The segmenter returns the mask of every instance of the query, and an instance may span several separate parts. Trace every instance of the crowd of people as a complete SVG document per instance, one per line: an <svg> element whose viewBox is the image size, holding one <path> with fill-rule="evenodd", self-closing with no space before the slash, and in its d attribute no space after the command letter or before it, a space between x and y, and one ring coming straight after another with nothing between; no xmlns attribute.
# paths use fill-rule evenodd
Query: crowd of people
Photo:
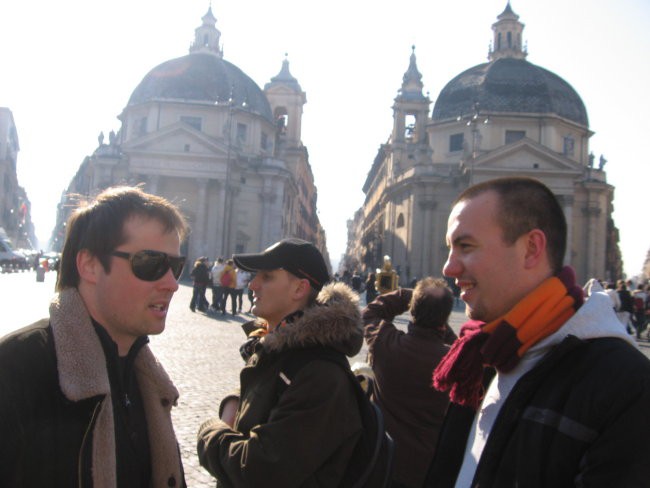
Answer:
<svg viewBox="0 0 650 488"><path fill-rule="evenodd" d="M227 312L227 302L229 297L231 304L231 312L233 316L242 313L245 293L249 301L248 313L252 308L252 292L248 286L251 279L251 273L235 266L232 259L225 260L220 256L211 267L208 257L203 256L196 260L190 273L193 283L193 293L189 307L192 312L198 311L214 314L219 312L224 316ZM212 291L212 303L207 300L206 293L208 289Z"/></svg>
<svg viewBox="0 0 650 488"><path fill-rule="evenodd" d="M646 330L650 313L650 284L638 283L635 288L633 281L620 279L615 282L607 282L603 280L598 280L601 285L606 288L606 292L609 296L612 302L612 306L618 318L630 334L635 334L637 339L641 339L642 335ZM645 338L650 339L647 333Z"/></svg>
<svg viewBox="0 0 650 488"><path fill-rule="evenodd" d="M193 292L190 309L226 315L229 296L233 315L241 313L244 291L252 292L251 311L256 318L243 326L248 335L240 351L245 362L239 377L241 387L224 398L212 416L197 426L197 455L202 466L216 478L217 487L373 487L650 486L646 463L650 455L650 364L625 326L632 323L640 336L646 317L649 293L640 286L631 294L623 281L606 291L597 279L579 287L573 269L565 264L567 225L562 208L551 191L536 179L499 178L471 186L456 199L449 215L446 239L450 254L441 272L457 286L468 319L457 336L448 325L455 295L443 278L426 277L402 288L383 291L366 279L367 302L362 309L359 298L364 281L358 274L348 284L331 279L322 253L311 243L295 238L283 239L263 251L214 261L201 257L192 266ZM186 262L179 249L188 229L183 217L172 203L134 187L110 188L73 213L68 223L57 287L49 317L0 339L0 486L25 487L60 486L129 487L187 486L171 415L180 394L149 347L147 337L164 331L168 308ZM347 360L358 354L365 340L368 347L368 371L364 376L363 394ZM382 439L389 437L387 457L378 456L368 445L369 411ZM410 321L405 331L395 325L395 317L408 312Z"/></svg>

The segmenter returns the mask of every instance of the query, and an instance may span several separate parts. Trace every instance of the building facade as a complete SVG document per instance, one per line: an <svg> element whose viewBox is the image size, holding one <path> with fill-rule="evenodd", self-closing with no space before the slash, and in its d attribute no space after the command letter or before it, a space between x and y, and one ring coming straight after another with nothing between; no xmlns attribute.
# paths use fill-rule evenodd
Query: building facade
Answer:
<svg viewBox="0 0 650 488"><path fill-rule="evenodd" d="M18 153L20 149L17 130L11 110L5 107L0 107L0 238L9 240L14 248L32 249L37 246L34 226L31 220L31 204L23 187L19 185L17 175Z"/></svg>
<svg viewBox="0 0 650 488"><path fill-rule="evenodd" d="M564 207L569 229L566 263L574 266L580 281L593 277L612 279L622 275L618 233L612 219L614 187L607 183L604 156L598 162L589 151L589 139L593 134L589 127L586 109L577 92L559 76L526 60L527 51L522 44L523 25L508 3L493 25L494 37L487 62L468 69L451 80L439 94L430 112L431 100L423 94L422 76L418 70L414 50L393 106L393 129L387 142L381 145L364 184L365 202L348 223L349 240L344 264L368 272L380 266L384 255L389 255L403 285L418 277L441 274L447 254L445 239L447 220L452 202L459 193L470 185L501 176L516 175L539 179L552 189Z"/></svg>
<svg viewBox="0 0 650 488"><path fill-rule="evenodd" d="M317 216L317 192L306 148L301 141L301 123L306 94L290 72L288 60L284 59L280 72L262 89L237 67L224 59L215 18L210 7L195 32L195 38L188 55L167 61L152 69L135 89L119 117L122 127L105 142L102 134L96 151L84 160L62 199L53 241L61 243L64 232L64 223L72 207L69 202L77 195L90 196L109 186L120 184L142 184L146 191L166 197L177 204L189 220L191 231L184 251L191 260L200 256L219 257L244 252L256 252L285 237L292 236L314 242L328 259L324 232Z"/></svg>

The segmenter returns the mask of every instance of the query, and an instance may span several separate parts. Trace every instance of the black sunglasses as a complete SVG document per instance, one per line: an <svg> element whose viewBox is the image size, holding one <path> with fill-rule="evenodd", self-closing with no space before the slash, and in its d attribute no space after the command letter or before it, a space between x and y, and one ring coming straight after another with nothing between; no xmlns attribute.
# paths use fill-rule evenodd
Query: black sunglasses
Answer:
<svg viewBox="0 0 650 488"><path fill-rule="evenodd" d="M111 255L129 260L133 274L138 278L144 281L156 281L163 277L170 268L176 280L178 280L182 272L186 258L183 256L175 257L163 252L151 250L143 250L135 253L129 253L121 251L113 251Z"/></svg>

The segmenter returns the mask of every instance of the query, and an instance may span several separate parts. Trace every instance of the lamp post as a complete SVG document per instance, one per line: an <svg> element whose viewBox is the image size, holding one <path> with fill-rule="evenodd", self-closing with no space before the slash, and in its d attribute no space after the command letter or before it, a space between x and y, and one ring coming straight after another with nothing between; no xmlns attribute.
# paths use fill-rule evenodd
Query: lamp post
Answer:
<svg viewBox="0 0 650 488"><path fill-rule="evenodd" d="M483 117L480 111L480 105L478 101L474 101L471 113L467 115L459 114L456 120L460 122L463 121L467 127L471 127L472 141L471 156L471 160L469 172L469 184L473 185L473 175L474 163L477 156L479 139L480 133L479 128L479 124L487 124L489 121L489 117Z"/></svg>

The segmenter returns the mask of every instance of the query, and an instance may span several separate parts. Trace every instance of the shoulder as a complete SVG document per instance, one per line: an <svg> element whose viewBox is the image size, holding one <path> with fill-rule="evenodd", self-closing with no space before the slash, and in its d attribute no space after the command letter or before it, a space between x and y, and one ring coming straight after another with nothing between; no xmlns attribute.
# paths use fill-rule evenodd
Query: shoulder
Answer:
<svg viewBox="0 0 650 488"><path fill-rule="evenodd" d="M600 363L603 369L611 368L615 369L634 370L626 372L632 373L635 371L642 375L650 378L650 360L641 351L622 339L610 337L603 338L591 339L587 341L586 359Z"/></svg>
<svg viewBox="0 0 650 488"><path fill-rule="evenodd" d="M333 400L353 395L352 384L352 374L349 368L349 364L344 356L338 358L305 349L296 353L289 350L280 362L278 369L279 376L284 380L283 375L288 379L296 391L309 391L309 396ZM317 395L315 388L322 393Z"/></svg>
<svg viewBox="0 0 650 488"><path fill-rule="evenodd" d="M576 346L566 349L561 356L549 355L546 367L550 367L543 381L551 395L562 395L562 391L574 398L590 398L590 405L611 405L614 400L619 404L631 403L640 396L644 397L646 402L650 402L650 360L641 352L623 339L610 337L581 340L569 337L565 342L573 341Z"/></svg>
<svg viewBox="0 0 650 488"><path fill-rule="evenodd" d="M18 378L21 382L27 382L40 377L48 371L56 369L56 357L51 327L49 321L45 319L9 334L0 340L0 376L9 380Z"/></svg>
<svg viewBox="0 0 650 488"><path fill-rule="evenodd" d="M52 344L52 340L51 327L49 323L49 319L42 319L32 324L17 330L0 339L0 357L4 358L9 355L14 354L22 355L26 353L30 350L37 350Z"/></svg>

